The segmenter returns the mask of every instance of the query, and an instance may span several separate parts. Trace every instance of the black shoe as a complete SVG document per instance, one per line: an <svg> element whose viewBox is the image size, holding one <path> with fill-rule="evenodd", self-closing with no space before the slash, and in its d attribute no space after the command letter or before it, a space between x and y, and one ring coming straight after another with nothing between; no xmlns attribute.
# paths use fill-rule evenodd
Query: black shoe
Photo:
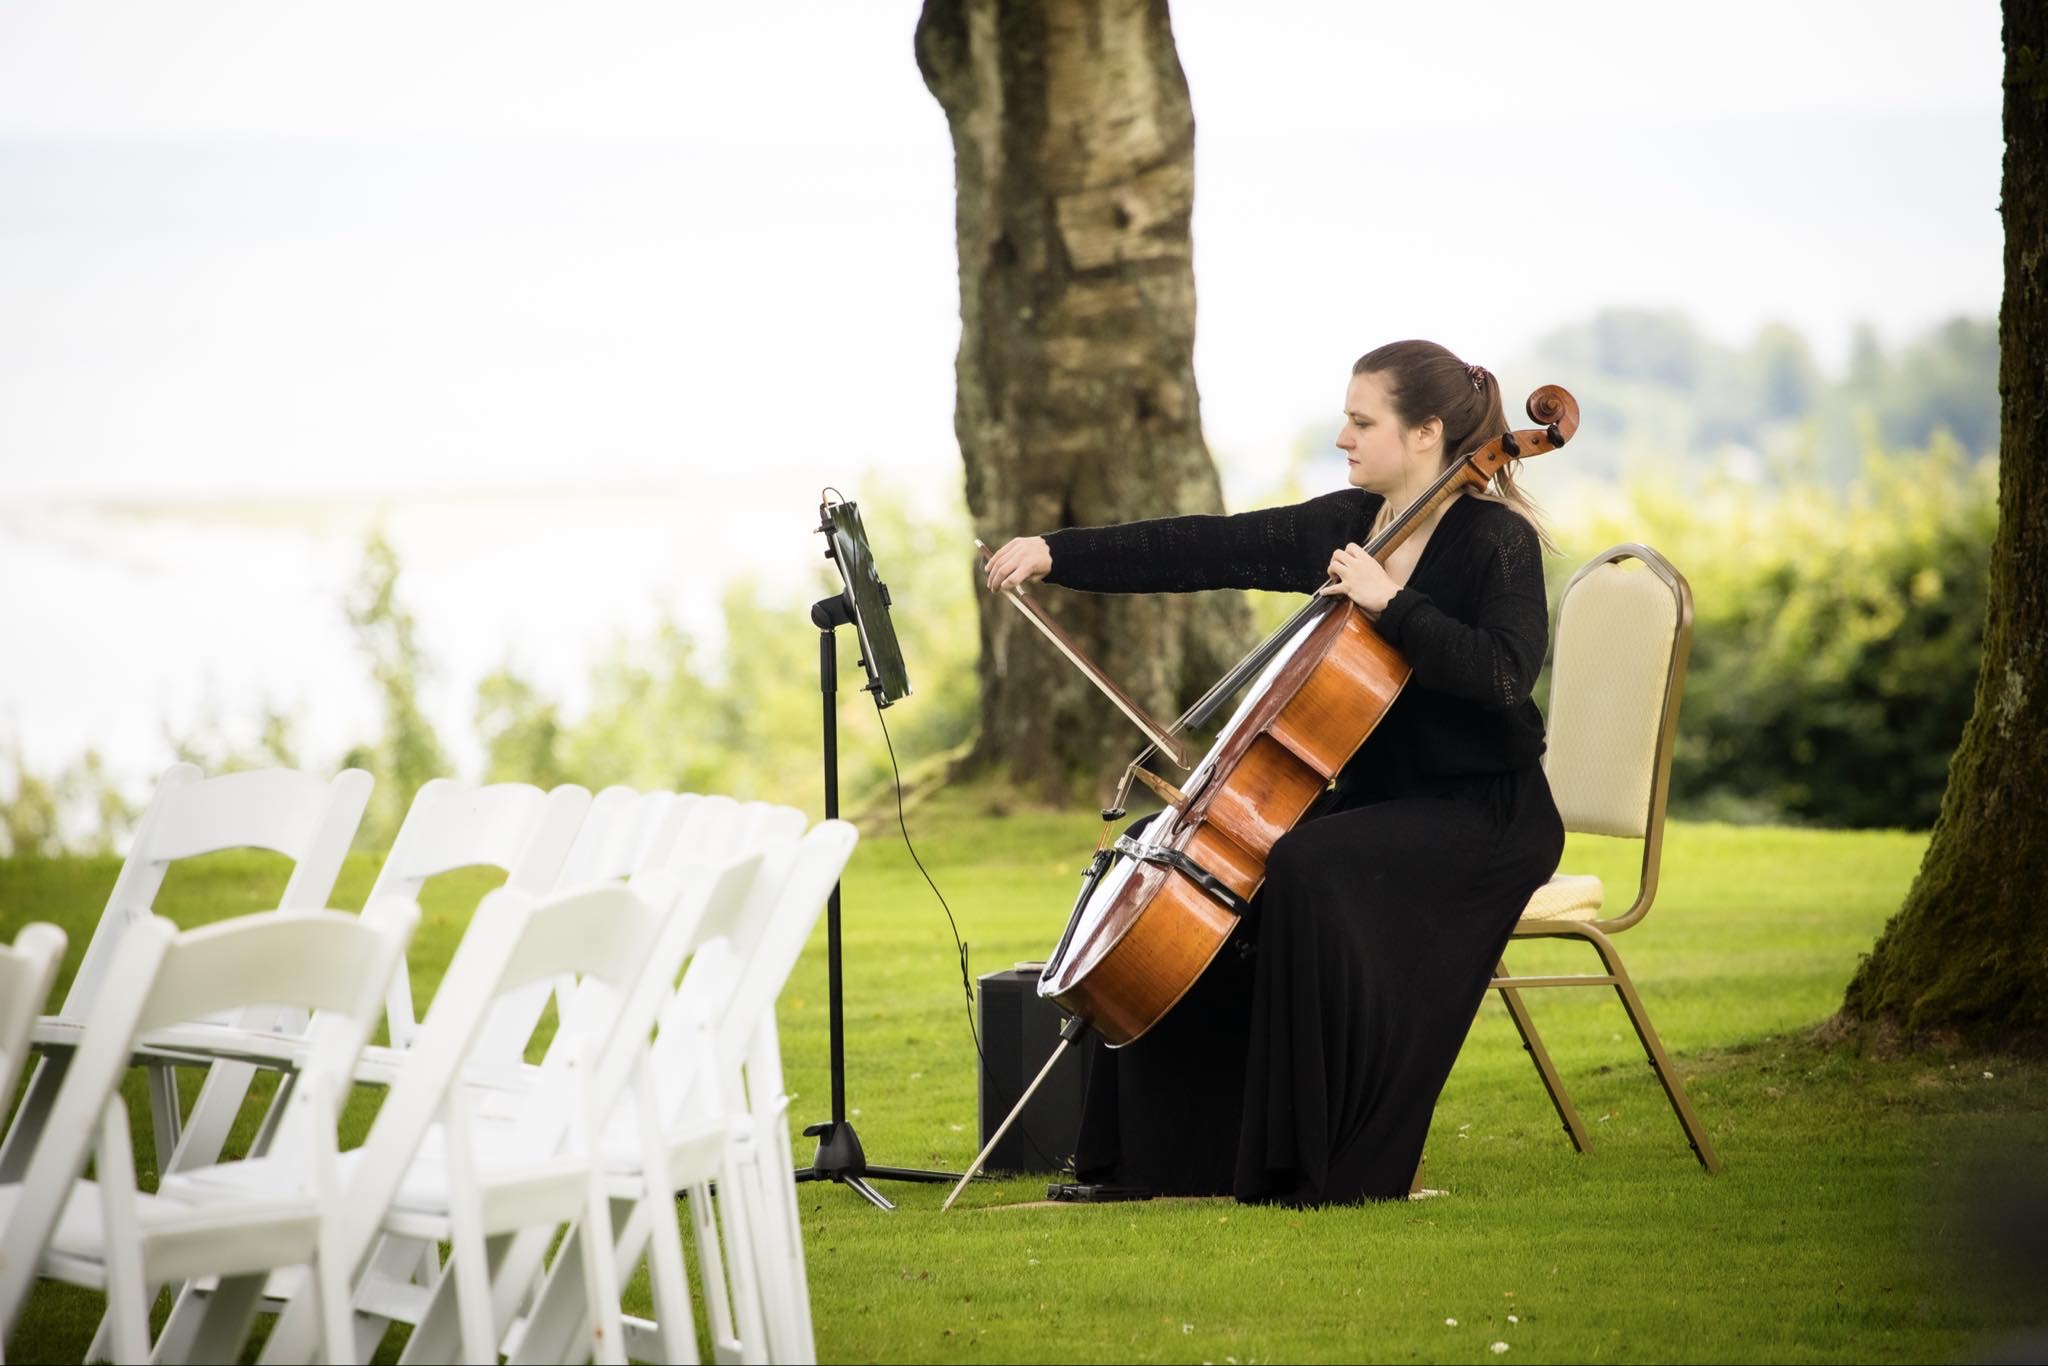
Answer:
<svg viewBox="0 0 2048 1366"><path fill-rule="evenodd" d="M1047 1199L1055 1202L1100 1203L1149 1200L1155 1197L1156 1192L1148 1188L1100 1183L1053 1183L1048 1186Z"/></svg>

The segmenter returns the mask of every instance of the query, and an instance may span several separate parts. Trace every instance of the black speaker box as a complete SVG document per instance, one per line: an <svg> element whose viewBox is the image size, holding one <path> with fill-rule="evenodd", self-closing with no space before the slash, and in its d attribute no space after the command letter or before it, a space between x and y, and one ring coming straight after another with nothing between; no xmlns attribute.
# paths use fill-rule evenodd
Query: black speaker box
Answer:
<svg viewBox="0 0 2048 1366"><path fill-rule="evenodd" d="M1037 995L1040 966L1033 965L982 975L977 981L983 1056L980 1084L980 1142L984 1147L1057 1046L1065 1017L1058 1007ZM1033 1096L1030 1104L986 1160L986 1171L1011 1173L1054 1173L1063 1169L1075 1151L1081 1115L1084 1063L1077 1048L1069 1051Z"/></svg>

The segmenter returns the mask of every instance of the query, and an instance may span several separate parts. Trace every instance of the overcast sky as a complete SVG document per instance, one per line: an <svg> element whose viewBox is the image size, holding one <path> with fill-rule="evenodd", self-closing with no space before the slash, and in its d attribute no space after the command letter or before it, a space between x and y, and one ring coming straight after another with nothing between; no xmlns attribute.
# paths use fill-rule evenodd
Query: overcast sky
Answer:
<svg viewBox="0 0 2048 1366"><path fill-rule="evenodd" d="M0 494L235 495L500 484L717 483L772 473L810 487L878 464L952 479L952 359L958 333L949 136L911 58L916 2L826 4L12 3L0 7ZM1725 0L1721 3L1234 4L1176 4L1174 26L1197 112L1198 373L1211 444L1228 463L1278 460L1303 423L1335 412L1351 358L1396 336L1431 336L1533 388L1511 365L1535 335L1611 304L1680 307L1730 342L1777 318L1799 326L1832 361L1860 319L1897 338L1957 312L1994 313L2000 288L1998 10L1992 1Z"/></svg>

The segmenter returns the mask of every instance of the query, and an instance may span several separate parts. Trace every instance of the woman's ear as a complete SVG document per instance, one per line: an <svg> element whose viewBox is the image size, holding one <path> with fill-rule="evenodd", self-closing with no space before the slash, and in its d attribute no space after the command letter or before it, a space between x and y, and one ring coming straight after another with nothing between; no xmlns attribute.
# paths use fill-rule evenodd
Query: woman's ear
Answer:
<svg viewBox="0 0 2048 1366"><path fill-rule="evenodd" d="M1441 417L1431 417L1414 429L1419 450L1428 451L1433 449L1440 450L1443 442L1444 425Z"/></svg>

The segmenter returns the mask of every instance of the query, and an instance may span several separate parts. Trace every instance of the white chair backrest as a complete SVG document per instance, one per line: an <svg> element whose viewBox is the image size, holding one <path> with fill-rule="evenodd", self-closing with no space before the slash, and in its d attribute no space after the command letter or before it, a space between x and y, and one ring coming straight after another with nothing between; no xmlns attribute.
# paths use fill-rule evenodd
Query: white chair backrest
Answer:
<svg viewBox="0 0 2048 1366"><path fill-rule="evenodd" d="M508 886L538 894L552 889L592 801L589 793L581 787L566 784L549 791L521 782L480 786L437 778L423 785L415 796L370 895L395 894L415 899L427 879L459 868L481 866L506 870Z"/></svg>
<svg viewBox="0 0 2048 1366"><path fill-rule="evenodd" d="M326 779L289 769L256 770L203 779L197 766L181 763L168 768L137 827L131 848L59 1013L81 1020L90 1010L122 930L148 916L172 861L233 848L259 848L279 853L294 863L278 908L311 909L325 907L370 795L372 780L366 772L350 769Z"/></svg>
<svg viewBox="0 0 2048 1366"><path fill-rule="evenodd" d="M773 1008L857 842L857 828L844 820L825 820L808 832L796 847L794 861L755 944L738 963L739 972L717 1021L718 1054L721 1058L742 1059L758 1023Z"/></svg>
<svg viewBox="0 0 2048 1366"><path fill-rule="evenodd" d="M679 1051L686 1032L676 1012L685 1001L698 1012L716 1012L735 976L733 967L759 938L759 926L767 919L794 864L797 841L806 820L801 810L762 802L739 803L727 797L697 797L684 827L672 835L668 871L684 877L737 853L754 859L754 867L737 896L715 898L706 908L688 950L692 959L685 992L676 992L663 1008L663 1032L668 1041L656 1040L656 1068L685 1066Z"/></svg>
<svg viewBox="0 0 2048 1366"><path fill-rule="evenodd" d="M38 922L24 926L11 946L0 945L0 1097L12 1098L37 1015L41 1011L51 989L68 941L63 931L55 925Z"/></svg>
<svg viewBox="0 0 2048 1366"><path fill-rule="evenodd" d="M1577 573L1561 595L1555 636L1547 725L1546 776L1567 830L1645 839L1665 795L1657 775L1667 756L1690 636L1691 600L1687 582L1663 558L1645 547L1628 545L1605 551Z"/></svg>
<svg viewBox="0 0 2048 1366"><path fill-rule="evenodd" d="M638 843L648 832L648 821L659 822L661 811L673 795L659 792L643 794L625 785L614 785L597 792L561 868L555 887L564 890L603 881L622 879L632 871Z"/></svg>
<svg viewBox="0 0 2048 1366"><path fill-rule="evenodd" d="M772 863L766 861L747 901L732 924L707 927L707 937L720 936L727 938L736 959L743 962L752 956L771 919L788 878L797 866L797 850L809 822L804 812L794 807L756 802L743 807L744 842L772 857Z"/></svg>
<svg viewBox="0 0 2048 1366"><path fill-rule="evenodd" d="M667 967L666 977L654 972L646 988L654 994L644 1003L650 1028L674 994L675 982L684 965L709 940L724 936L740 916L754 889L767 874L764 852L753 839L726 841L723 847L691 847L681 854L672 852L662 868L641 870L628 885L656 904L668 906L662 938L650 961ZM594 1020L602 1018L609 998L603 984L586 981L568 984L563 993L564 1007L556 1039L551 1043L545 1064L557 1065L563 1053L562 1047L588 1036ZM727 799L697 799L708 803L707 815L714 824L732 824L719 818L737 816L737 807Z"/></svg>
<svg viewBox="0 0 2048 1366"><path fill-rule="evenodd" d="M567 784L546 792L529 784L507 783L479 786L438 778L423 785L413 800L365 905L391 894L415 901L427 879L459 868L494 867L507 871L506 886L535 895L554 888L592 800L586 789ZM392 1047L408 1047L417 1027L408 969L402 964L391 980L386 1002L387 1026Z"/></svg>
<svg viewBox="0 0 2048 1366"><path fill-rule="evenodd" d="M375 1025L386 979L402 956L417 920L417 910L394 898L362 916L322 910L246 916L181 933L171 921L153 916L132 925L112 954L102 992L28 1164L0 1263L0 1328L10 1326L36 1276L41 1252L93 1148L93 1135L127 1068L136 1037L150 1028L245 1006L282 1007L319 1013L313 1052L299 1084L329 1087L329 1099L338 1101L352 1073L355 1056ZM289 1130L280 1133L278 1151L293 1145Z"/></svg>

